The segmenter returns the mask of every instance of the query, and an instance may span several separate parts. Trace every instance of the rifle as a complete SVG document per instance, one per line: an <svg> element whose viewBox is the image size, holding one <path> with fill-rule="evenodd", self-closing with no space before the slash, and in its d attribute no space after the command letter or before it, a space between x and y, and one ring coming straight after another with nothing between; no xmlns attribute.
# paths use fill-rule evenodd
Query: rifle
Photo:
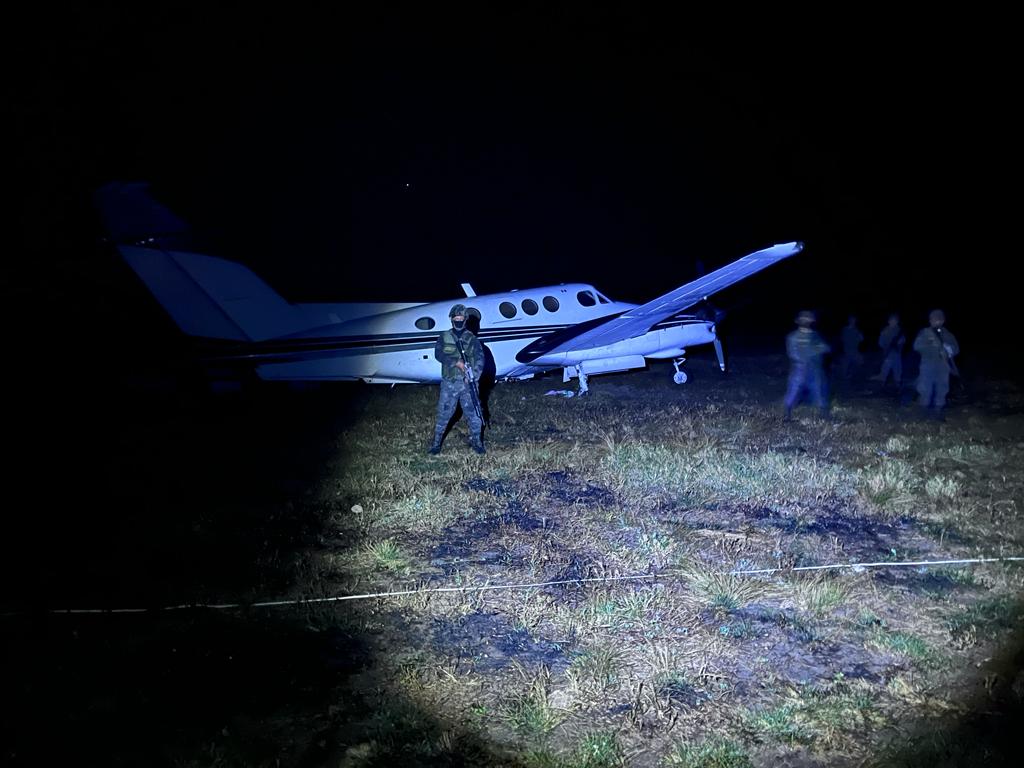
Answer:
<svg viewBox="0 0 1024 768"><path fill-rule="evenodd" d="M942 339L942 335L937 328L933 328L935 335L939 339L944 359L946 360L950 374L957 378L958 387L959 391L964 392L965 388L960 372L952 356L947 353L945 348L945 344Z"/></svg>
<svg viewBox="0 0 1024 768"><path fill-rule="evenodd" d="M943 355L943 357L947 363L951 374L955 376L959 377L960 373L952 357L946 350L946 346L942 338L942 336L938 328L932 328L933 331L938 339L939 339Z"/></svg>
<svg viewBox="0 0 1024 768"><path fill-rule="evenodd" d="M486 424L478 396L476 380L473 370L466 358L460 335L453 332L454 336L461 360L464 365L464 376L469 385L469 389L474 408L481 424Z"/></svg>

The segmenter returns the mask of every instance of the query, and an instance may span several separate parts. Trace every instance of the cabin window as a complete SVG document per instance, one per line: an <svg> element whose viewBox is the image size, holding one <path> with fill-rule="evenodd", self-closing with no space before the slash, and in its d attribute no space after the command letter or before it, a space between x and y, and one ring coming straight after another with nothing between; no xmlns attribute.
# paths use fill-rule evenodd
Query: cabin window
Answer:
<svg viewBox="0 0 1024 768"><path fill-rule="evenodd" d="M583 290L585 291L578 291L577 298L580 304L587 307L593 306L596 304L596 300L591 292Z"/></svg>
<svg viewBox="0 0 1024 768"><path fill-rule="evenodd" d="M533 299L527 299L522 302L522 308L524 312L528 315L536 315L539 309L538 305Z"/></svg>
<svg viewBox="0 0 1024 768"><path fill-rule="evenodd" d="M499 305L499 312L506 318L510 319L515 317L517 313L517 308L513 303L505 301Z"/></svg>
<svg viewBox="0 0 1024 768"><path fill-rule="evenodd" d="M435 327L435 322L432 318L428 317L423 317L415 320L415 326L421 330L428 331Z"/></svg>
<svg viewBox="0 0 1024 768"><path fill-rule="evenodd" d="M551 296L545 296L542 301L544 308L550 312L556 312L559 308L559 302L555 297Z"/></svg>

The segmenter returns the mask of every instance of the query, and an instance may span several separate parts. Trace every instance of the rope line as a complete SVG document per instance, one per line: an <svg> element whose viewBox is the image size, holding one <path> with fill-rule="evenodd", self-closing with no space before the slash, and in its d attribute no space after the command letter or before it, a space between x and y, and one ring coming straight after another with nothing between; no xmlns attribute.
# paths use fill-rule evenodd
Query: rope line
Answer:
<svg viewBox="0 0 1024 768"><path fill-rule="evenodd" d="M666 578L661 574L652 573L618 576L594 577L523 583L433 587L315 598L306 598L245 603L186 604L149 608L119 608L47 609L47 613L60 615L83 614L133 614L149 612L186 610L191 609L226 610L232 609L295 606L427 594L529 589L553 586L599 582L614 582ZM738 570L720 572L715 575L760 575L781 572L851 569L855 571L862 571L869 568L892 567L912 567L999 562L1024 562L1024 556L912 561L886 561ZM27 614L28 612L3 612L0 616L7 617Z"/></svg>

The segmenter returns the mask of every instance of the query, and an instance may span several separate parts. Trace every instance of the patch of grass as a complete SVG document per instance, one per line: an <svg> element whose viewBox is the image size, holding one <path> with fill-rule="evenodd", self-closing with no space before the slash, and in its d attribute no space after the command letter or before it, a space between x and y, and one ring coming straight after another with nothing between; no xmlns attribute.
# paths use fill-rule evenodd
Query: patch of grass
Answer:
<svg viewBox="0 0 1024 768"><path fill-rule="evenodd" d="M935 568L934 573L938 576L944 577L954 584L971 587L978 586L984 586L984 582L977 577L975 568L969 567L946 567L944 568Z"/></svg>
<svg viewBox="0 0 1024 768"><path fill-rule="evenodd" d="M679 448L636 442L610 443L600 468L608 485L640 502L647 498L665 498L700 506L713 501L741 502L763 506L798 504L810 505L827 499L843 498L853 492L852 474L837 465L806 456L794 456L771 452L746 453L722 449L706 438Z"/></svg>
<svg viewBox="0 0 1024 768"><path fill-rule="evenodd" d="M754 711L745 718L746 727L760 737L790 745L812 745L817 750L841 749L850 746L868 730L885 722L883 715L874 702L874 694L869 683L860 680L846 681L840 673L830 682L807 689L791 690L784 702L772 708Z"/></svg>
<svg viewBox="0 0 1024 768"><path fill-rule="evenodd" d="M858 484L862 496L871 504L885 512L901 512L916 500L916 491L919 485L917 476L910 464L900 459L888 459L885 463L863 470L859 474Z"/></svg>
<svg viewBox="0 0 1024 768"><path fill-rule="evenodd" d="M569 754L559 754L549 749L529 750L524 757L524 768L618 768L625 765L625 757L616 735L611 732L596 732L584 736Z"/></svg>
<svg viewBox="0 0 1024 768"><path fill-rule="evenodd" d="M887 439L886 443L884 445L885 452L891 453L903 453L909 450L910 444L905 438L896 435Z"/></svg>
<svg viewBox="0 0 1024 768"><path fill-rule="evenodd" d="M583 693L602 693L615 690L621 685L624 673L625 652L621 646L603 643L583 652L574 658L565 674L571 685L577 690Z"/></svg>
<svg viewBox="0 0 1024 768"><path fill-rule="evenodd" d="M714 738L695 744L677 744L666 757L663 764L675 768L752 768L753 764L745 749L738 743L730 739Z"/></svg>
<svg viewBox="0 0 1024 768"><path fill-rule="evenodd" d="M388 571L402 573L409 573L409 559L399 546L390 538L365 544L364 550L376 566Z"/></svg>
<svg viewBox="0 0 1024 768"><path fill-rule="evenodd" d="M853 583L823 571L812 576L799 578L790 583L795 602L802 609L816 616L820 617L830 613L846 602L853 588Z"/></svg>
<svg viewBox="0 0 1024 768"><path fill-rule="evenodd" d="M523 768L564 768L564 758L552 749L543 747L527 749L523 755Z"/></svg>
<svg viewBox="0 0 1024 768"><path fill-rule="evenodd" d="M888 695L903 702L907 705L917 707L927 706L927 697L924 686L915 678L919 677L912 674L897 674L886 683L885 688Z"/></svg>
<svg viewBox="0 0 1024 768"><path fill-rule="evenodd" d="M380 523L412 531L436 531L451 523L457 516L458 503L441 488L433 485L421 484L416 489L387 506Z"/></svg>
<svg viewBox="0 0 1024 768"><path fill-rule="evenodd" d="M728 455L713 467L716 471L704 480L705 484L725 495L732 501L751 501L765 507L791 504L814 505L828 499L844 499L853 493L854 476L841 466L809 456L796 456L768 451Z"/></svg>
<svg viewBox="0 0 1024 768"><path fill-rule="evenodd" d="M956 498L961 490L960 484L955 480L951 478L936 475L927 480L924 487L927 496L933 500L940 501L950 501Z"/></svg>
<svg viewBox="0 0 1024 768"><path fill-rule="evenodd" d="M677 546L676 542L662 532L656 531L641 533L631 549L643 560L648 562L656 568L661 568L667 565Z"/></svg>
<svg viewBox="0 0 1024 768"><path fill-rule="evenodd" d="M712 450L708 444L698 446L688 454L679 453L667 447L637 442L616 443L609 439L606 444L607 452L599 468L609 484L622 495L642 499L646 496L657 497L661 496L683 500L697 493L695 475L706 454Z"/></svg>
<svg viewBox="0 0 1024 768"><path fill-rule="evenodd" d="M717 632L720 636L729 638L735 640L743 640L758 636L757 630L755 626L751 621L743 619L736 619L720 625Z"/></svg>
<svg viewBox="0 0 1024 768"><path fill-rule="evenodd" d="M517 592L512 595L510 612L512 616L514 627L531 631L547 616L551 614L551 599L546 595L533 589L522 592Z"/></svg>
<svg viewBox="0 0 1024 768"><path fill-rule="evenodd" d="M603 585L589 593L587 600L576 606L556 605L552 618L555 624L561 628L566 636L572 638L587 636L597 628L614 626L617 609L616 601Z"/></svg>
<svg viewBox="0 0 1024 768"><path fill-rule="evenodd" d="M978 466L986 464L997 464L1001 459L1000 452L989 446L978 444L963 445L959 444L934 451L929 457L929 461L933 464L945 458L968 466Z"/></svg>
<svg viewBox="0 0 1024 768"><path fill-rule="evenodd" d="M932 665L938 662L939 658L937 652L922 639L910 633L888 630L884 626L876 629L869 643L877 648L897 653L917 662L927 665Z"/></svg>
<svg viewBox="0 0 1024 768"><path fill-rule="evenodd" d="M664 602L664 596L662 590L655 588L640 588L616 599L615 604L622 616L634 620L641 619L658 610Z"/></svg>
<svg viewBox="0 0 1024 768"><path fill-rule="evenodd" d="M500 481L515 478L522 478L564 468L565 453L558 444L525 442L502 448L501 451L488 452L488 462L477 470L487 479Z"/></svg>
<svg viewBox="0 0 1024 768"><path fill-rule="evenodd" d="M776 617L776 624L781 628L790 630L794 635L797 641L806 644L817 642L821 636L821 631L811 618L795 612L789 612L779 611Z"/></svg>
<svg viewBox="0 0 1024 768"><path fill-rule="evenodd" d="M871 684L862 680L847 681L842 673L837 673L831 681L813 690L811 700L815 721L821 725L837 729L850 728L861 729L871 723L880 723L880 714L875 705L875 691Z"/></svg>
<svg viewBox="0 0 1024 768"><path fill-rule="evenodd" d="M883 625L884 621L871 610L867 608L861 608L855 621L856 626L863 628L869 628L873 629Z"/></svg>
<svg viewBox="0 0 1024 768"><path fill-rule="evenodd" d="M800 744L805 745L813 742L813 735L806 725L799 721L799 705L791 702L771 708L757 710L748 714L744 721L747 728L760 737L790 745Z"/></svg>
<svg viewBox="0 0 1024 768"><path fill-rule="evenodd" d="M617 596L605 587L599 587L590 594L587 600L574 608L552 605L545 609L545 615L551 617L556 626L561 627L568 636L584 636L598 629L628 629L648 625L647 619L658 612L665 599L661 591L655 588L642 588Z"/></svg>
<svg viewBox="0 0 1024 768"><path fill-rule="evenodd" d="M623 750L615 733L611 732L594 732L583 737L566 764L566 768L617 768L626 764Z"/></svg>
<svg viewBox="0 0 1024 768"><path fill-rule="evenodd" d="M564 720L564 713L556 709L550 702L550 672L543 666L530 683L526 691L506 702L502 714L506 722L521 735L534 739L543 739Z"/></svg>
<svg viewBox="0 0 1024 768"><path fill-rule="evenodd" d="M759 598L765 591L764 583L755 577L730 574L719 566L707 564L695 558L681 568L681 578L709 607L722 612L730 612L738 609Z"/></svg>
<svg viewBox="0 0 1024 768"><path fill-rule="evenodd" d="M674 645L666 643L648 643L644 648L643 659L649 666L651 677L656 681L662 682L677 681L683 682L686 674L682 671L683 663L683 657Z"/></svg>

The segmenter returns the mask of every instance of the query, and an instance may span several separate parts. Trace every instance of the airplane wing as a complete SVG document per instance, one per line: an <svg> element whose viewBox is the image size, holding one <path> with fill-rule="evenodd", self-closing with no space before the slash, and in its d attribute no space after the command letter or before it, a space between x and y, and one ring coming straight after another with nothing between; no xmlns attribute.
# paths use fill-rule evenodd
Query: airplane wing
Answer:
<svg viewBox="0 0 1024 768"><path fill-rule="evenodd" d="M545 336L530 345L517 356L518 361L526 363L545 355L595 348L619 342L647 333L653 325L694 305L713 294L735 283L801 251L804 245L798 241L772 246L750 254L653 300L616 316L579 324Z"/></svg>

